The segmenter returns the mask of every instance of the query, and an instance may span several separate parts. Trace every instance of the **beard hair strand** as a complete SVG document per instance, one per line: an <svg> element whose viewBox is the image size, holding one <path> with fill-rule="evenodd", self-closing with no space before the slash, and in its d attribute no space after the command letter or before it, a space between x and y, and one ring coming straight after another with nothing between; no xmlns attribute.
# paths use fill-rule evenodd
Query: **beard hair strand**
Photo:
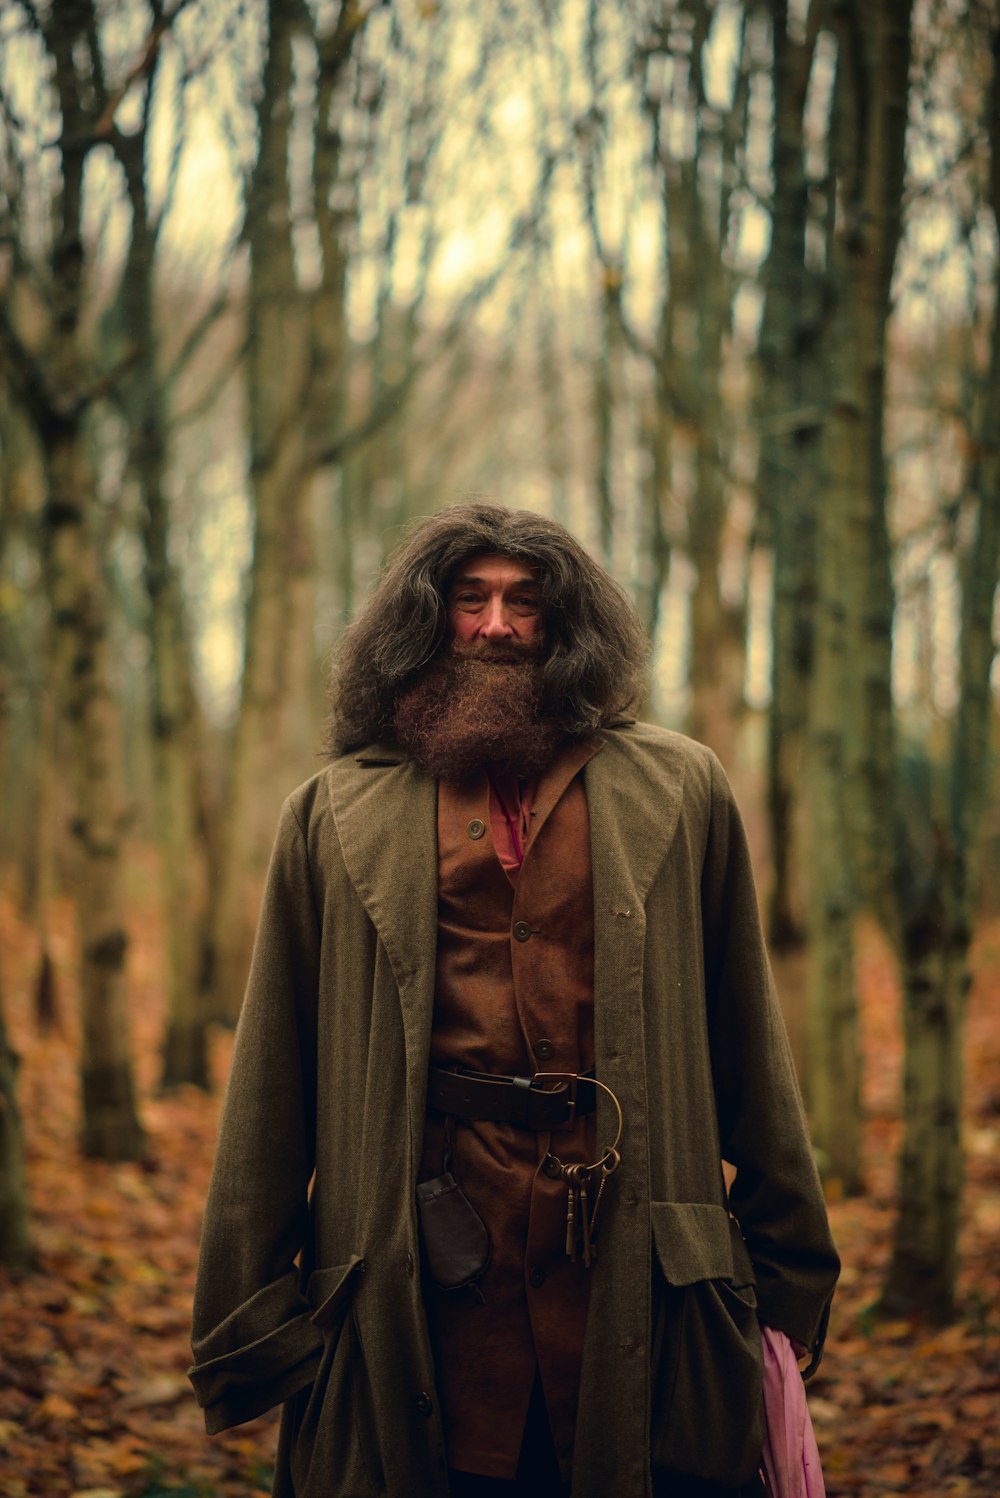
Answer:
<svg viewBox="0 0 1000 1498"><path fill-rule="evenodd" d="M566 738L560 730L538 717L542 698L542 667L536 651L522 645L499 645L488 642L472 642L446 647L396 699L395 728L399 743L433 778L458 783L486 764L528 778L534 778L552 762Z"/></svg>

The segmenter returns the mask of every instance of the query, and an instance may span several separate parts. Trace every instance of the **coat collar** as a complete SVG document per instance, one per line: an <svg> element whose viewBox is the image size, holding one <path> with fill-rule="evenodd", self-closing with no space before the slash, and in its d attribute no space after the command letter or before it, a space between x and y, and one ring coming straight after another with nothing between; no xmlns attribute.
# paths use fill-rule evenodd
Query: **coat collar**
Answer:
<svg viewBox="0 0 1000 1498"><path fill-rule="evenodd" d="M426 956L436 949L437 870L436 841L436 784L393 744L375 744L331 764L328 783L333 812L348 872L379 934L401 989L421 977L433 986L433 964ZM605 730L599 737L602 749L585 767L594 867L598 922L627 908L640 913L652 882L674 836L682 802L686 756L682 737L639 725Z"/></svg>

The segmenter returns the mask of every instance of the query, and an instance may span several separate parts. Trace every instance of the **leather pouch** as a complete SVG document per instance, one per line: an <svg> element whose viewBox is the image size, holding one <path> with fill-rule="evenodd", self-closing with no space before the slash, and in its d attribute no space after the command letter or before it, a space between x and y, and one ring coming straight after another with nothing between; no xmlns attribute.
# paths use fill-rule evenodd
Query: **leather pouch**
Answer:
<svg viewBox="0 0 1000 1498"><path fill-rule="evenodd" d="M491 1245L488 1231L475 1209L464 1194L451 1172L447 1170L437 1177L416 1185L416 1201L427 1268L434 1283L443 1290L458 1290L473 1284L483 1275L490 1261Z"/></svg>

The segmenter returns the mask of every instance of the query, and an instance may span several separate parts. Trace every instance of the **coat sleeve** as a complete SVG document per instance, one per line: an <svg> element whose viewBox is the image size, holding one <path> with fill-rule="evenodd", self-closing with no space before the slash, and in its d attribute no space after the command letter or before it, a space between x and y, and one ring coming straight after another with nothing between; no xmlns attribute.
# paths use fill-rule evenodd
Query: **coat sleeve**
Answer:
<svg viewBox="0 0 1000 1498"><path fill-rule="evenodd" d="M309 1184L314 1164L315 1037L319 925L313 902L305 841L292 807L286 802L271 857L246 994L239 1021L203 1229L195 1294L192 1338L194 1363L189 1373L210 1434L252 1418L288 1398L314 1378L319 1362L321 1335L312 1324L295 1260L307 1233Z"/></svg>
<svg viewBox="0 0 1000 1498"><path fill-rule="evenodd" d="M820 1358L839 1261L829 1228L824 1198L812 1154L798 1086L763 939L745 831L726 777L713 755L711 819L702 880L706 984L714 1083L723 1157L738 1169L730 1194L730 1208L739 1223L756 1273L759 1319L811 1350L813 1369Z"/></svg>

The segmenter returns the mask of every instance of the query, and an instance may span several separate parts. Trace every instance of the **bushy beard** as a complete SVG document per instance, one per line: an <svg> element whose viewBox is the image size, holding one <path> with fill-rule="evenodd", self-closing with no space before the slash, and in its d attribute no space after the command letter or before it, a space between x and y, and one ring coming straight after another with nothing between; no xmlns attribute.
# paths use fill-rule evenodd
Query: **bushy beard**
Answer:
<svg viewBox="0 0 1000 1498"><path fill-rule="evenodd" d="M536 650L528 645L475 640L447 646L397 699L394 728L400 745L434 778L458 783L485 764L532 779L553 761L565 737L558 728L539 719L542 697L541 664Z"/></svg>

